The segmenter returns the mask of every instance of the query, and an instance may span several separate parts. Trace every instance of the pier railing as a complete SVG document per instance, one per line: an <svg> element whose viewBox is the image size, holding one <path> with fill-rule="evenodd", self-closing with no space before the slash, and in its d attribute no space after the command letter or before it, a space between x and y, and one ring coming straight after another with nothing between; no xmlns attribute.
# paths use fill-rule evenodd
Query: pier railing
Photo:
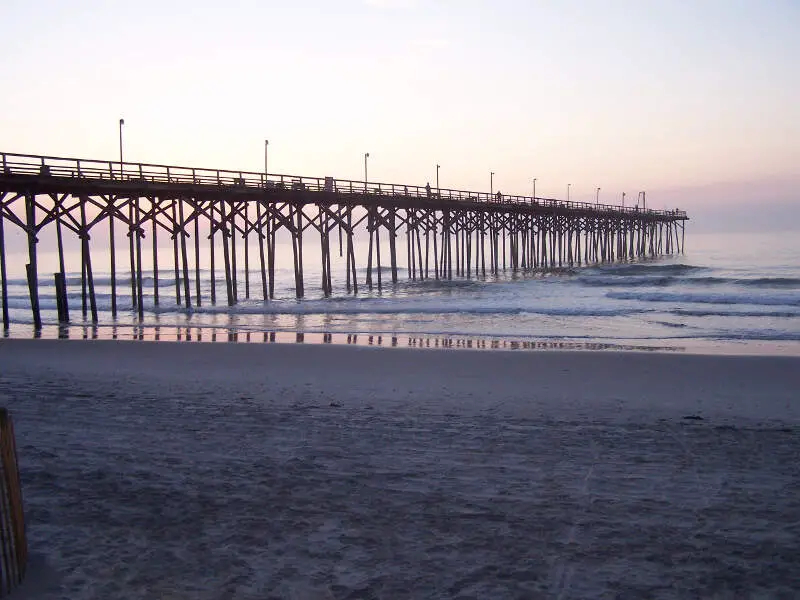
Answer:
<svg viewBox="0 0 800 600"><path fill-rule="evenodd" d="M0 596L4 596L21 583L25 575L28 557L22 497L13 424L10 414L5 408L0 408L0 581Z"/></svg>
<svg viewBox="0 0 800 600"><path fill-rule="evenodd" d="M7 153L0 153L3 174L10 175L80 179L133 184L169 184L197 186L235 187L318 192L328 192L334 194L403 197L460 202L467 204L484 203L601 212L610 212L634 215L671 216L677 218L686 218L685 210L655 210L596 203L569 201L562 199L491 193L423 186L340 179L329 177L315 177L230 170L186 167L154 164L96 160Z"/></svg>

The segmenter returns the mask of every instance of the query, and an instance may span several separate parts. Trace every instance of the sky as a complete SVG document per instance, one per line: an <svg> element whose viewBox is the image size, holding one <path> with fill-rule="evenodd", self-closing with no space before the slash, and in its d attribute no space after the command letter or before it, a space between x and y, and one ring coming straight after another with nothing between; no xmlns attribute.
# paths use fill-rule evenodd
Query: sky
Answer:
<svg viewBox="0 0 800 600"><path fill-rule="evenodd" d="M800 49L800 3L795 0L540 0L227 0L139 0L135 2L2 0L0 50L0 151L119 160L119 119L124 117L123 144L125 161L261 171L264 167L264 139L269 139L269 172L363 180L364 152L369 152L369 180L420 185L434 181L440 163L440 187L488 191L492 171L495 192L530 194L535 176L538 196L564 197L569 183L572 200L593 200L599 186L601 202L613 203L647 189L648 207L682 207L712 221L722 205L734 207L744 216L753 205L778 210L777 223L800 222L796 190L800 184Z"/></svg>

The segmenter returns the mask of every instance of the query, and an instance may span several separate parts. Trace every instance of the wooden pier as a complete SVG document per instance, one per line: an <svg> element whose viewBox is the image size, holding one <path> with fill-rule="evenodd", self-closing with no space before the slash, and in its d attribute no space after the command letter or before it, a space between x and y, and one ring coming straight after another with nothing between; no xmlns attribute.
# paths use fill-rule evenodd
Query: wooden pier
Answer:
<svg viewBox="0 0 800 600"><path fill-rule="evenodd" d="M305 296L304 242L309 234L316 235L320 254L322 294L329 296L333 290L332 249L345 259L343 278L348 292L357 294L361 286L378 287L399 282L398 252L404 252L406 278L414 280L483 276L505 270L544 270L683 252L687 213L679 210L663 211L543 198L382 183L225 170L2 153L0 176L0 287L4 329L9 329L5 228L18 227L27 235L28 257L26 271L34 324L41 328L37 245L45 235L56 236L60 271L54 274L59 321L69 321L63 235L75 235L81 244L81 308L84 319L98 320L91 249L92 232L107 228L112 314L116 316L118 295L130 293L131 304L141 319L145 310L143 260L152 265L152 304L159 306L159 234L171 238L176 303L189 309L207 302L217 304L219 292L230 307L239 301L243 283L244 298L274 299L277 235L290 238L296 297ZM368 248L365 278L359 280L355 249L357 236L367 236ZM202 297L200 265L208 257L211 284L208 297ZM121 289L116 280L119 273L130 275L130 289ZM128 237L126 256L118 256L119 234Z"/></svg>

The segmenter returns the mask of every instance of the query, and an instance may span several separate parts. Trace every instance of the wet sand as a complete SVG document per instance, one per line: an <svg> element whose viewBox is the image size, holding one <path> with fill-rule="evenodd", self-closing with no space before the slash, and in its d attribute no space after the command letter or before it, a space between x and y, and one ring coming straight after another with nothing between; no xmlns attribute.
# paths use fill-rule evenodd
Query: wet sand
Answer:
<svg viewBox="0 0 800 600"><path fill-rule="evenodd" d="M36 598L447 598L738 597L791 595L800 585L800 358L631 353L459 351L321 345L160 343L108 341L0 340L0 403L10 408L16 424L31 547L58 576L48 591L36 591Z"/></svg>

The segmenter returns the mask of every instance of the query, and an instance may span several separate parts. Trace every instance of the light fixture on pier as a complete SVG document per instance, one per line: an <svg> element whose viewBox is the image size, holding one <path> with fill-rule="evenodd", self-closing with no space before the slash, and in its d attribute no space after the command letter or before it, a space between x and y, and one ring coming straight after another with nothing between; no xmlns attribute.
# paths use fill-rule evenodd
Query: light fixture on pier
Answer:
<svg viewBox="0 0 800 600"><path fill-rule="evenodd" d="M596 189L596 206L599 206L599 194L602 188L598 187Z"/></svg>
<svg viewBox="0 0 800 600"><path fill-rule="evenodd" d="M364 166L365 188L365 192L367 191L368 177L368 159L370 155L368 151L364 155Z"/></svg>
<svg viewBox="0 0 800 600"><path fill-rule="evenodd" d="M120 178L122 178L123 172L123 149L122 132L122 128L124 124L124 119L120 117L119 122L119 144L120 166Z"/></svg>
<svg viewBox="0 0 800 600"><path fill-rule="evenodd" d="M493 196L493 180L494 172L490 172L490 196Z"/></svg>

